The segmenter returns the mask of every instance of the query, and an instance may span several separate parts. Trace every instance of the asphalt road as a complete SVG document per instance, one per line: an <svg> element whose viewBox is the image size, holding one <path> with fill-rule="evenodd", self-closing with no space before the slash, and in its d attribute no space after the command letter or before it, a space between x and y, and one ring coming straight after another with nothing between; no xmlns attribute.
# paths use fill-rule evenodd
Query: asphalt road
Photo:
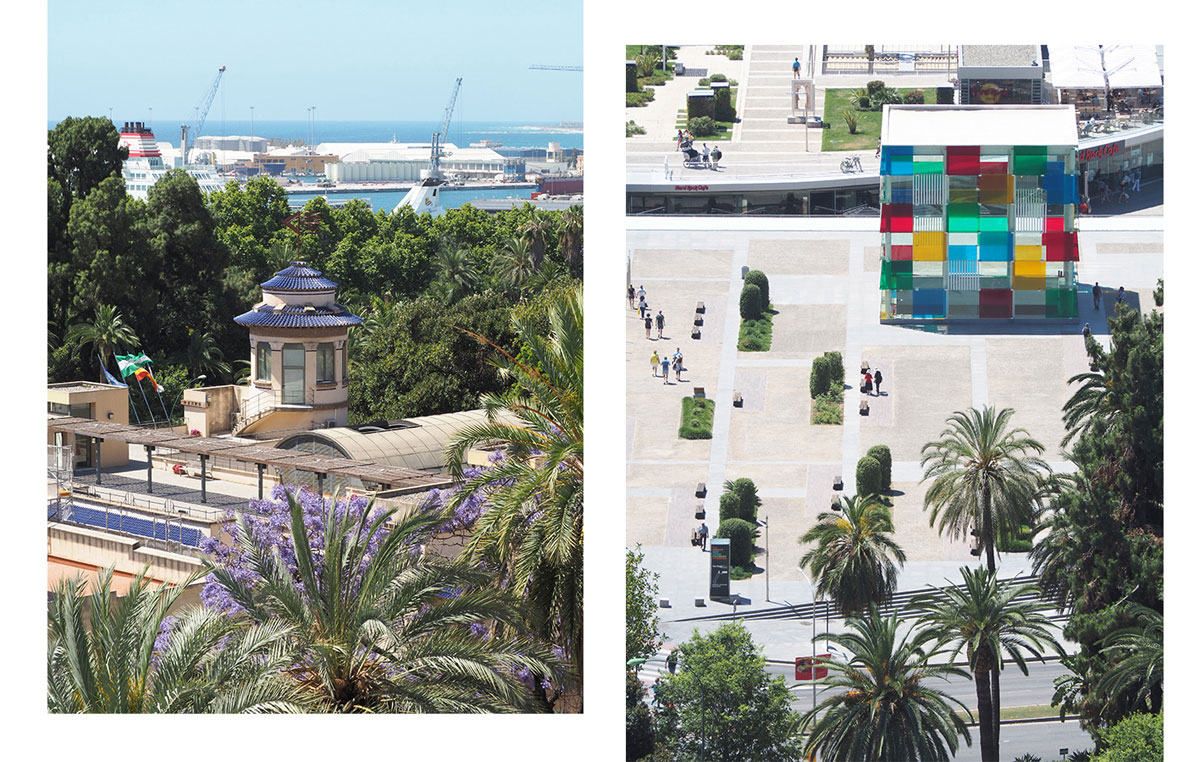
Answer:
<svg viewBox="0 0 1200 762"><path fill-rule="evenodd" d="M1068 671L1058 661L1038 662L1027 663L1030 675L1024 676L1015 664L1007 664L1001 673L1001 707L1050 705L1054 690L1054 679ZM783 675L792 689L795 699L792 706L798 711L807 711L813 706L811 683L795 683L793 666L774 663L768 663L767 668L768 673ZM977 703L974 681L970 678L948 680L940 689L962 702L974 713ZM825 700L818 682L817 702ZM933 681L935 686L942 681Z"/></svg>

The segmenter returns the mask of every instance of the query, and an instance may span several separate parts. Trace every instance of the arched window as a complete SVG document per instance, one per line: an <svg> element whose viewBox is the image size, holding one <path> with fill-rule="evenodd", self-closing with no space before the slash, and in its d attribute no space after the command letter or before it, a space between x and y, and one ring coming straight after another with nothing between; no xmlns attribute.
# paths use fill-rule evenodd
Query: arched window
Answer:
<svg viewBox="0 0 1200 762"><path fill-rule="evenodd" d="M271 348L269 342L262 341L257 344L255 368L256 368L255 379L259 381L270 381L271 377Z"/></svg>

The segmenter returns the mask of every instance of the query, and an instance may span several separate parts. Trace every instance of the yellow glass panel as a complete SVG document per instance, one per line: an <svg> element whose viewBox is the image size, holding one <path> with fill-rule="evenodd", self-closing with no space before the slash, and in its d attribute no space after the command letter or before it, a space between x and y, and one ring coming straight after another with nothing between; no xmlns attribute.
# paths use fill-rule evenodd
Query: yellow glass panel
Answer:
<svg viewBox="0 0 1200 762"><path fill-rule="evenodd" d="M939 248L944 248L944 233L940 231L935 232L917 232L913 234L913 242L914 246L933 246Z"/></svg>
<svg viewBox="0 0 1200 762"><path fill-rule="evenodd" d="M1014 261L1014 277L1013 286L1015 290L1045 290L1045 263L1038 261Z"/></svg>
<svg viewBox="0 0 1200 762"><path fill-rule="evenodd" d="M946 259L946 253L944 248L939 246L926 246L914 246L913 251L913 257L914 261L942 261Z"/></svg>
<svg viewBox="0 0 1200 762"><path fill-rule="evenodd" d="M1043 252L1041 246L1026 246L1014 246L1015 252L1014 257L1016 261L1030 261L1043 262Z"/></svg>

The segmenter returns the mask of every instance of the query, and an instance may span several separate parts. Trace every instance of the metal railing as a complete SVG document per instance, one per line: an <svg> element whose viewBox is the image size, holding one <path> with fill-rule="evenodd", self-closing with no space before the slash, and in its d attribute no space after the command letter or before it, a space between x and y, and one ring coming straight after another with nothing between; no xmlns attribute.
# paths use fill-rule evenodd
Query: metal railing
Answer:
<svg viewBox="0 0 1200 762"><path fill-rule="evenodd" d="M276 389L269 391L264 390L240 402L233 426L234 434L279 408L286 405L314 405L315 391L313 387L306 387L299 393Z"/></svg>
<svg viewBox="0 0 1200 762"><path fill-rule="evenodd" d="M169 498L165 498L96 485L71 484L67 486L73 497L77 495L95 500L106 505L127 506L133 509L138 509L169 516L182 517L205 522L221 521L227 518L223 509L213 508L190 503L180 502Z"/></svg>

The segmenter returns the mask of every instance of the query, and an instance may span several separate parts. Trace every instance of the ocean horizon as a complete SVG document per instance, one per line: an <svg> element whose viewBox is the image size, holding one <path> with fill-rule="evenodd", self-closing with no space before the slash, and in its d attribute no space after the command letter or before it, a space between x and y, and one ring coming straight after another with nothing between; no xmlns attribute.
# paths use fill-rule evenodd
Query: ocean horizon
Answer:
<svg viewBox="0 0 1200 762"><path fill-rule="evenodd" d="M256 120L253 125L254 136L262 138L307 143L312 129L315 144L326 142L376 142L429 143L433 132L440 130L441 123L433 121L354 121L318 120L311 126L304 120ZM583 127L503 121L453 121L443 141L462 147L487 139L509 146L524 147L543 146L556 141L564 148L583 148ZM129 118L113 115L118 131L126 121L143 121L153 130L156 140L178 146L182 121L165 119ZM210 120L206 121L203 136L251 135L251 120ZM48 120L48 130L53 128L60 120Z"/></svg>

